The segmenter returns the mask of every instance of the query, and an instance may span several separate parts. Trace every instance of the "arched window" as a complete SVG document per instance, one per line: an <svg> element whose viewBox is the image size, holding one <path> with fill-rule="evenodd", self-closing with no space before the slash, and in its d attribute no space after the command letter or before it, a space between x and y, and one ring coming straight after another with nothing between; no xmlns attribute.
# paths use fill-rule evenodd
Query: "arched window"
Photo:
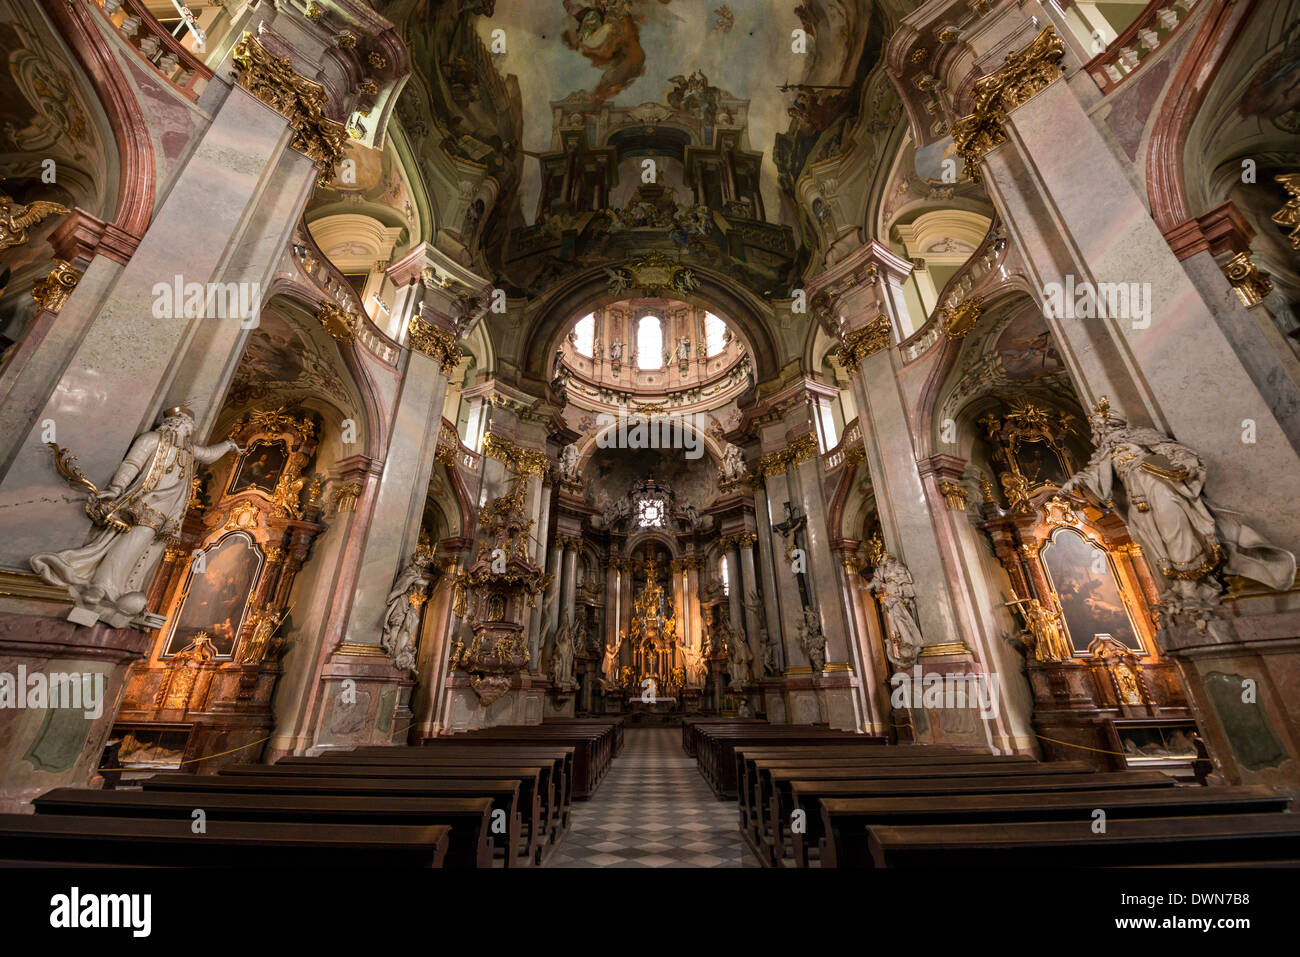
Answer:
<svg viewBox="0 0 1300 957"><path fill-rule="evenodd" d="M645 370L653 370L662 368L663 337L661 325L658 318L651 316L647 316L640 319L637 332L637 348L638 368Z"/></svg>
<svg viewBox="0 0 1300 957"><path fill-rule="evenodd" d="M726 556L724 554L719 561L719 574L721 579L724 596L729 596L729 584L728 565Z"/></svg>
<svg viewBox="0 0 1300 957"><path fill-rule="evenodd" d="M725 346L725 336L726 327L724 322L719 317L707 311L705 317L705 329L707 352L709 357L721 352Z"/></svg>
<svg viewBox="0 0 1300 957"><path fill-rule="evenodd" d="M573 330L573 342L575 350L580 354L587 357L591 357L593 353L594 335L594 313L590 313L578 321Z"/></svg>

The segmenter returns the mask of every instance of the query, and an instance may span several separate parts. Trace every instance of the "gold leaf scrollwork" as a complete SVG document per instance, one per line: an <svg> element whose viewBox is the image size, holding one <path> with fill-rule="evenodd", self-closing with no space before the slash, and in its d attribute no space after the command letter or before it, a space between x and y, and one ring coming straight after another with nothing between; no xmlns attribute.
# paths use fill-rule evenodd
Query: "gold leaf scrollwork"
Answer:
<svg viewBox="0 0 1300 957"><path fill-rule="evenodd" d="M1300 171L1274 176L1275 181L1281 183L1291 197L1283 207L1271 216L1271 221L1284 228L1289 228L1288 239L1293 249L1300 250Z"/></svg>
<svg viewBox="0 0 1300 957"><path fill-rule="evenodd" d="M317 320L329 335L336 340L342 342L349 342L355 340L360 326L360 319L355 314L335 303L327 301L322 303L316 314Z"/></svg>
<svg viewBox="0 0 1300 957"><path fill-rule="evenodd" d="M1249 251L1244 251L1234 256L1224 264L1223 271L1243 304L1248 307L1256 305L1273 291L1273 283L1266 273L1261 273L1251 258Z"/></svg>
<svg viewBox="0 0 1300 957"><path fill-rule="evenodd" d="M856 372L863 361L870 356L885 349L890 345L891 331L888 317L882 313L865 325L846 334L842 342L837 348L837 352L846 370L851 373Z"/></svg>
<svg viewBox="0 0 1300 957"><path fill-rule="evenodd" d="M759 468L764 477L779 475L817 455L819 451L816 438L812 433L807 433L792 442L787 448L764 456L760 459Z"/></svg>
<svg viewBox="0 0 1300 957"><path fill-rule="evenodd" d="M462 357L462 352L455 338L451 333L438 328L422 318L416 317L411 320L409 328L409 342L412 349L438 362L440 370L444 375L450 375Z"/></svg>
<svg viewBox="0 0 1300 957"><path fill-rule="evenodd" d="M49 312L58 313L74 290L83 274L63 259L53 259L54 266L44 279L34 284L32 294L33 299Z"/></svg>
<svg viewBox="0 0 1300 957"><path fill-rule="evenodd" d="M1004 66L976 80L972 92L975 110L955 122L952 132L956 151L964 160L966 173L975 183L980 180L978 164L983 155L1007 140L1002 125L1009 111L1022 104L1062 75L1061 61L1065 52L1064 42L1049 24L1028 46L1007 56Z"/></svg>
<svg viewBox="0 0 1300 957"><path fill-rule="evenodd" d="M232 60L239 69L237 81L242 88L287 118L296 135L290 145L310 158L323 170L318 184L325 185L333 175L335 167L343 157L348 140L345 125L323 116L323 105L329 99L323 87L293 71L291 58L272 55L250 32L244 32L231 51Z"/></svg>
<svg viewBox="0 0 1300 957"><path fill-rule="evenodd" d="M966 297L944 311L942 322L943 332L951 340L959 340L965 337L977 324L983 313L983 301L978 297Z"/></svg>
<svg viewBox="0 0 1300 957"><path fill-rule="evenodd" d="M953 481L944 481L939 484L939 489L945 500L948 508L955 510L964 510L966 506L968 491L965 486Z"/></svg>
<svg viewBox="0 0 1300 957"><path fill-rule="evenodd" d="M550 462L545 453L537 450L523 449L496 433L488 432L484 434L483 451L488 456L504 463L509 469L517 474L543 476L549 471Z"/></svg>

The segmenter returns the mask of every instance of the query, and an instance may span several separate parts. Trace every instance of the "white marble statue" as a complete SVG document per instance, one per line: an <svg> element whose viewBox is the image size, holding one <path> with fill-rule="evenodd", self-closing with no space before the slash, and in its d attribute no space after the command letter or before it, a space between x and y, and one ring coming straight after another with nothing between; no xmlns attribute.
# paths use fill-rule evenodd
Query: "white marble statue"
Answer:
<svg viewBox="0 0 1300 957"><path fill-rule="evenodd" d="M77 473L77 480L91 491L87 510L97 526L82 547L31 556L30 565L47 583L66 588L77 605L69 619L89 626L102 618L115 627L124 627L147 606L146 591L169 539L176 539L190 498L197 464L209 464L240 447L230 439L208 446L193 444L195 421L189 408L177 407L166 411L161 426L137 437L106 488L100 491Z"/></svg>
<svg viewBox="0 0 1300 957"><path fill-rule="evenodd" d="M677 346L676 355L678 361L688 361L690 357L690 338L683 337L678 340Z"/></svg>
<svg viewBox="0 0 1300 957"><path fill-rule="evenodd" d="M916 618L913 579L906 565L885 551L878 542L871 557L875 564L873 576L865 588L878 596L886 621L886 653L891 663L900 668L911 667L924 643Z"/></svg>
<svg viewBox="0 0 1300 957"><path fill-rule="evenodd" d="M724 622L718 626L718 630L728 649L730 658L729 669L732 679L732 687L735 688L752 682L753 678L752 664L753 656L743 632Z"/></svg>
<svg viewBox="0 0 1300 957"><path fill-rule="evenodd" d="M602 673L603 681L606 691L618 686L619 659L624 633L619 631L614 645L606 645L602 662Z"/></svg>
<svg viewBox="0 0 1300 957"><path fill-rule="evenodd" d="M560 472L563 479L570 482L576 482L580 479L578 473L579 451L577 444L571 443L564 447L560 456Z"/></svg>
<svg viewBox="0 0 1300 957"><path fill-rule="evenodd" d="M742 600L743 607L753 615L753 620L759 622L758 628L760 640L760 659L761 675L766 676L778 675L778 667L775 642L771 639L767 630L761 623L764 619L764 610L760 599L756 591L750 589Z"/></svg>
<svg viewBox="0 0 1300 957"><path fill-rule="evenodd" d="M803 619L797 630L799 642L809 659L810 665L815 675L820 674L824 669L826 662L825 648L826 642L817 612L814 608L807 607L803 608Z"/></svg>
<svg viewBox="0 0 1300 957"><path fill-rule="evenodd" d="M708 664L702 649L683 642L680 646L687 678L687 687L698 688L702 687L706 684L708 676Z"/></svg>
<svg viewBox="0 0 1300 957"><path fill-rule="evenodd" d="M1119 478L1129 503L1125 522L1163 576L1169 593L1163 598L1173 617L1203 618L1219 599L1222 587L1215 573L1238 575L1282 591L1292 585L1296 570L1296 556L1271 544L1233 512L1208 503L1203 491L1206 469L1195 451L1156 430L1129 426L1124 417L1111 411L1108 399L1102 397L1088 416L1096 449L1088 463L1062 486L1063 495L1084 487L1104 503L1113 502L1115 477Z"/></svg>
<svg viewBox="0 0 1300 957"><path fill-rule="evenodd" d="M387 600L386 611L380 645L392 657L397 668L404 670L413 670L415 665L416 637L419 629L420 611L427 584L425 574L433 556L426 550L420 547L396 578Z"/></svg>
<svg viewBox="0 0 1300 957"><path fill-rule="evenodd" d="M568 614L566 609L555 637L555 642L551 659L551 679L555 688L561 691L569 691L578 687L574 677L575 655L572 630L568 623Z"/></svg>
<svg viewBox="0 0 1300 957"><path fill-rule="evenodd" d="M623 351L624 347L622 341L616 338L611 342L609 352L609 358L614 361L621 361L623 357Z"/></svg>
<svg viewBox="0 0 1300 957"><path fill-rule="evenodd" d="M723 482L732 482L737 481L744 477L746 470L745 460L743 450L734 444L728 442L724 449L722 467L720 471L720 476Z"/></svg>

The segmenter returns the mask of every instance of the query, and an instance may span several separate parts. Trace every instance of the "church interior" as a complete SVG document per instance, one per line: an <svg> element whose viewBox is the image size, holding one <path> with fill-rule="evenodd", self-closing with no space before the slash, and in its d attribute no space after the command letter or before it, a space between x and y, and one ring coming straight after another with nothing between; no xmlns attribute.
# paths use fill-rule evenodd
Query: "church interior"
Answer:
<svg viewBox="0 0 1300 957"><path fill-rule="evenodd" d="M0 140L0 856L6 866L798 869L1300 866L1300 331L1300 0L0 0Z"/></svg>

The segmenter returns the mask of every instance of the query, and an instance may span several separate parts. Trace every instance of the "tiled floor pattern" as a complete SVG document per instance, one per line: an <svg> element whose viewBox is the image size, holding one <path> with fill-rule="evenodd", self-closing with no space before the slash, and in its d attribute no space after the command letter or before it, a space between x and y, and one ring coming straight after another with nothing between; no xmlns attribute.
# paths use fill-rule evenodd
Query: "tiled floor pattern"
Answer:
<svg viewBox="0 0 1300 957"><path fill-rule="evenodd" d="M718 800L681 746L680 728L628 728L625 732L625 746L591 800L573 803L570 829L547 863L548 867L760 867L739 833L736 802Z"/></svg>

